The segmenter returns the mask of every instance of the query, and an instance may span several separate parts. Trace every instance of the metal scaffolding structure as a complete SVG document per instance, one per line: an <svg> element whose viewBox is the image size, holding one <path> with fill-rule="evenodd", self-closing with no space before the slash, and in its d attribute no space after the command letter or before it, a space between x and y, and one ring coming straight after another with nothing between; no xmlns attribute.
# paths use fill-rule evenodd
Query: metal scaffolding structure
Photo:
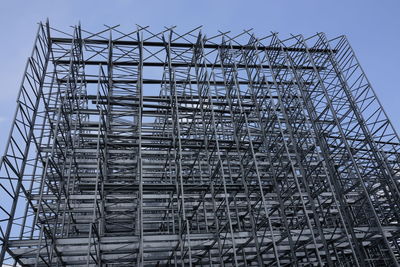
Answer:
<svg viewBox="0 0 400 267"><path fill-rule="evenodd" d="M118 27L107 27L101 32L91 33L76 25L71 33L60 32L43 22L39 28L32 54L28 61L17 102L17 108L5 154L0 163L0 238L1 246L0 263L29 266L398 266L400 261L400 141L345 37L341 36L329 41L322 32L308 38L296 34L283 41L274 33L258 39L250 30L235 36L223 32L208 38L198 28L180 35L171 27L155 34L140 26L128 33L121 32Z"/></svg>

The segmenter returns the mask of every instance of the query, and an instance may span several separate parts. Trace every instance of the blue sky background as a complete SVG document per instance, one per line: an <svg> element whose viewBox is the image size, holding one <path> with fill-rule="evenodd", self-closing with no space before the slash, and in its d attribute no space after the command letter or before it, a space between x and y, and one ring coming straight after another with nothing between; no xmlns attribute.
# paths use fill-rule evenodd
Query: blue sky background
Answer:
<svg viewBox="0 0 400 267"><path fill-rule="evenodd" d="M219 0L192 1L188 0L107 0L0 0L0 147L0 154L3 153L16 104L16 98L27 58L30 54L38 21L44 21L48 17L53 27L70 32L69 26L77 24L80 20L83 27L93 32L104 28L103 24L112 25L121 24L122 29L126 31L138 24L145 26L149 25L153 31L161 30L165 26L178 25L177 32L183 32L203 24L203 32L210 36L216 34L218 30L231 30L234 35L245 29L253 28L259 36L266 35L271 31L278 31L283 37L293 33L300 33L308 37L320 31L325 32L332 38L342 34L347 35L367 75L398 133L400 132L400 85L398 84L400 72L400 0L329 0Z"/></svg>

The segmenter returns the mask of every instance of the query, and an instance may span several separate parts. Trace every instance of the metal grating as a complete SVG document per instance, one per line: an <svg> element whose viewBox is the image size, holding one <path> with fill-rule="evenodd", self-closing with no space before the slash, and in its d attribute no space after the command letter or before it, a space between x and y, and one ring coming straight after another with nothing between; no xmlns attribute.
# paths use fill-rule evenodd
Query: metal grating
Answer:
<svg viewBox="0 0 400 267"><path fill-rule="evenodd" d="M329 41L322 32L308 38L298 34L282 41L275 33L259 39L247 30L236 36L224 32L209 38L198 28L180 35L172 27L154 34L141 25L127 34L115 27L109 27L98 33L91 33L76 25L71 33L62 32L40 23L32 55L28 61L17 103L17 110L4 156L1 161L0 209L1 263L28 266L356 266L396 266L400 260L399 234L400 200L399 184L400 166L399 138L387 117L344 35Z"/></svg>

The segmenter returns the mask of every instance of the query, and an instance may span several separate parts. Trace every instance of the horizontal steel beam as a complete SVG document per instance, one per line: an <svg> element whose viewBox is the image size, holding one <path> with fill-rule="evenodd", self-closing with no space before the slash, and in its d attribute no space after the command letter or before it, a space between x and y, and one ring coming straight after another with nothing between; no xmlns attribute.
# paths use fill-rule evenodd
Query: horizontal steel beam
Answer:
<svg viewBox="0 0 400 267"><path fill-rule="evenodd" d="M115 40L97 39L91 38L89 39L82 39L82 43L89 45L93 44L100 45L98 44L107 45L110 43L113 45L132 46L138 46L140 45L152 47L165 47L168 45L172 47L181 48L194 48L199 46L197 44L189 43L184 43L176 42L168 43L162 42L144 41L142 42L130 40ZM272 51L280 51L282 50L292 52L306 52L305 48L279 47L270 46L252 45L222 45L216 44L206 43L202 46L206 49L224 49L247 50L252 50L254 49ZM51 40L52 43L58 43L71 44L73 40L70 38L52 37ZM334 50L322 49L318 49L310 48L309 51L315 53L324 53L337 52Z"/></svg>

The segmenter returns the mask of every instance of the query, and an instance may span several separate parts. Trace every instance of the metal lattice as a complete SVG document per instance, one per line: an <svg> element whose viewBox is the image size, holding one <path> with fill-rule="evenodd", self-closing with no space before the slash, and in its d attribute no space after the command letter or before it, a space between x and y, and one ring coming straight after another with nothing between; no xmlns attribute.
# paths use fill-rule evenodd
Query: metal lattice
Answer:
<svg viewBox="0 0 400 267"><path fill-rule="evenodd" d="M28 61L17 103L17 110L4 156L1 161L0 210L1 249L0 263L27 266L285 266L397 266L400 259L399 221L400 213L400 152L399 139L344 36L329 40L321 33L306 39L299 35L281 41L275 33L259 39L248 30L232 38L227 32L208 38L198 28L180 35L171 27L155 34L140 25L130 33L123 33L116 27L109 27L98 33L91 33L76 26L71 34L55 30L47 24L40 24L32 55Z"/></svg>

